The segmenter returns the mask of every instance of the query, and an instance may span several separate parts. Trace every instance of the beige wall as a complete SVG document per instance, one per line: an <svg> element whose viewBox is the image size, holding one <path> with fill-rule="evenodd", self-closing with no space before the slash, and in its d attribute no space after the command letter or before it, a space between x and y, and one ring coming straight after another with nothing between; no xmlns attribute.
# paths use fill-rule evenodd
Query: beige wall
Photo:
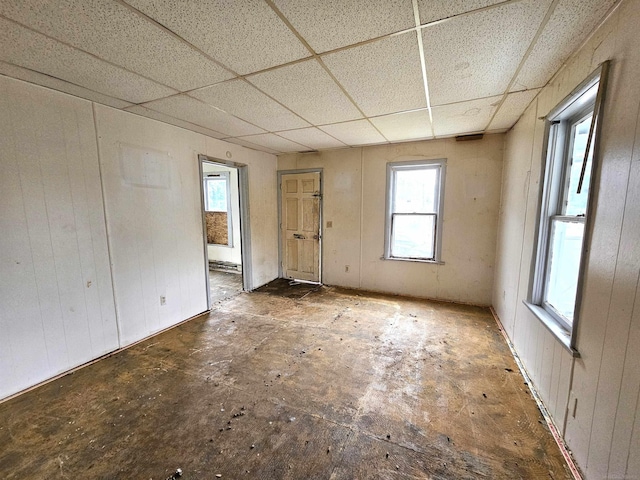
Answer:
<svg viewBox="0 0 640 480"><path fill-rule="evenodd" d="M488 135L481 141L461 142L449 139L326 151L312 154L291 154L278 157L278 170L323 168L323 283L421 297L435 298L489 306L491 299L504 135ZM414 262L381 260L384 250L386 163L391 162L447 158L443 229L442 265ZM332 222L333 227L327 228L327 222Z"/></svg>
<svg viewBox="0 0 640 480"><path fill-rule="evenodd" d="M196 133L0 75L0 231L0 329L4 346L0 350L0 399L174 324L208 309L198 157L199 153L248 165L252 271L251 282L255 288L277 277L277 228L276 157ZM160 305L160 296L166 297L166 305Z"/></svg>
<svg viewBox="0 0 640 480"><path fill-rule="evenodd" d="M624 0L619 7L544 89L507 136L495 284L492 303L543 399L587 479L622 478L640 478L640 424L639 405L640 379L640 295L638 282L640 269L640 131L638 120L640 113L640 51L637 46L637 30L640 23L640 1ZM576 346L581 356L575 362L522 303L528 291L540 182L544 122L539 120L605 59L613 61L602 126L596 210L591 215L593 230L587 264Z"/></svg>

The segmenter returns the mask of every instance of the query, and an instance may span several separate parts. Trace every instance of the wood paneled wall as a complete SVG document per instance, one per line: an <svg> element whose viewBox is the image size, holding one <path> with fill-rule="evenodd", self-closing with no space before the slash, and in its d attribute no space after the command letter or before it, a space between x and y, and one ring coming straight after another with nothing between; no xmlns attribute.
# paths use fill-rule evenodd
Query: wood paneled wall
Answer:
<svg viewBox="0 0 640 480"><path fill-rule="evenodd" d="M257 215L246 222L256 239L247 248L253 260L250 284L257 287L277 277L276 157L145 118L0 75L0 341L0 399L13 394L207 310L206 261L204 249L198 154L233 159L249 166L249 207Z"/></svg>
<svg viewBox="0 0 640 480"><path fill-rule="evenodd" d="M541 92L516 125L507 135L493 304L544 402L550 411L587 479L640 478L640 240L640 91L637 80L640 76L640 51L637 47L637 29L640 24L640 1L623 0L619 6ZM581 356L574 361L568 353L522 303L529 289L532 253L539 194L544 122L538 118L545 115L602 62L611 59L612 66L602 122L601 153L596 210L592 212L593 232L587 264L576 346Z"/></svg>
<svg viewBox="0 0 640 480"><path fill-rule="evenodd" d="M0 76L0 399L118 348L118 336L110 271L96 141L91 103L31 86Z"/></svg>

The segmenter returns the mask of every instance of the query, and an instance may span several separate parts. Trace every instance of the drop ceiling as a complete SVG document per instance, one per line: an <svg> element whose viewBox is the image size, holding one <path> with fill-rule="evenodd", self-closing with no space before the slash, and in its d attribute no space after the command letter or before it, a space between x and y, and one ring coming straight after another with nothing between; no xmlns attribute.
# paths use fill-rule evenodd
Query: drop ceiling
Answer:
<svg viewBox="0 0 640 480"><path fill-rule="evenodd" d="M617 0L200 0L0 0L0 74L8 75L248 147L272 153L304 151L425 139L481 132L505 131L512 126L540 90L615 4Z"/></svg>

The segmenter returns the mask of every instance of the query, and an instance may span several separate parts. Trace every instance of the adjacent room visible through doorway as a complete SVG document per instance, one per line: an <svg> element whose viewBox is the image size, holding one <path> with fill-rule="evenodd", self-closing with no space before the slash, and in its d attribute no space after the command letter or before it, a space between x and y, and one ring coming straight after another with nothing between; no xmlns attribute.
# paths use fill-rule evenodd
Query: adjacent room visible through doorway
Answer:
<svg viewBox="0 0 640 480"><path fill-rule="evenodd" d="M204 224L206 240L206 254L209 277L210 300L212 305L221 300L237 294L243 290L243 269L239 169L233 166L200 158L201 164L203 191Z"/></svg>

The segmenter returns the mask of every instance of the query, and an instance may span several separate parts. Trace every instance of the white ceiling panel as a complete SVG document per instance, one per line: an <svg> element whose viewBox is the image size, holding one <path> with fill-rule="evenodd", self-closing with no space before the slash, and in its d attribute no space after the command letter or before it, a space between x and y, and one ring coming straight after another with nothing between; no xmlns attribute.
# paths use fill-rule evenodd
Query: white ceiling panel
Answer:
<svg viewBox="0 0 640 480"><path fill-rule="evenodd" d="M230 137L223 139L227 142L233 143L239 145L255 150L264 152L276 155L282 152L274 150L268 148L264 146L255 144L237 137L235 138Z"/></svg>
<svg viewBox="0 0 640 480"><path fill-rule="evenodd" d="M305 57L311 55L308 51L274 11L262 0L245 0L232 2L200 0L179 1L171 0L125 0L130 4L159 22L228 67L241 74L246 74Z"/></svg>
<svg viewBox="0 0 640 480"><path fill-rule="evenodd" d="M349 146L385 143L386 139L374 128L368 120L356 120L356 121L327 125L320 127L323 131L336 138Z"/></svg>
<svg viewBox="0 0 640 480"><path fill-rule="evenodd" d="M53 2L46 0L13 0L0 3L0 13L38 31L159 82L179 90L187 90L215 83L233 77L232 73L219 66L185 43L130 9L111 0L62 0ZM81 17L82 22L68 21Z"/></svg>
<svg viewBox="0 0 640 480"><path fill-rule="evenodd" d="M371 122L381 131L388 140L392 142L399 141L405 141L415 139L432 138L431 123L427 109L410 112L394 114L371 118Z"/></svg>
<svg viewBox="0 0 640 480"><path fill-rule="evenodd" d="M333 123L361 118L362 115L329 75L316 60L309 60L248 77L249 81L314 125Z"/></svg>
<svg viewBox="0 0 640 480"><path fill-rule="evenodd" d="M151 102L143 106L185 121L225 134L225 136L237 136L264 133L263 129L250 124L216 108L183 94Z"/></svg>
<svg viewBox="0 0 640 480"><path fill-rule="evenodd" d="M221 139L227 136L223 134L176 118L147 108L140 105L135 105L125 109L126 111L157 120L166 123L209 136L214 138Z"/></svg>
<svg viewBox="0 0 640 480"><path fill-rule="evenodd" d="M292 152L310 150L308 146L294 142L271 133L256 135L241 137L239 137L240 140L244 140L257 145L266 147L272 150L280 152Z"/></svg>
<svg viewBox="0 0 640 480"><path fill-rule="evenodd" d="M535 88L544 86L568 57L585 39L616 1L614 0L560 0L552 15L518 75L511 91Z"/></svg>
<svg viewBox="0 0 640 480"><path fill-rule="evenodd" d="M503 2L505 0L418 0L419 11L421 24L425 24L431 22L451 17L463 13L471 11L488 6Z"/></svg>
<svg viewBox="0 0 640 480"><path fill-rule="evenodd" d="M504 102L500 107L490 124L487 130L493 130L508 129L512 127L520 117L524 111L535 97L541 89L532 90L517 92L508 94Z"/></svg>
<svg viewBox="0 0 640 480"><path fill-rule="evenodd" d="M414 32L386 38L382 40L321 57L330 70L367 116L383 115L389 113L426 107L426 99L424 90L417 38Z"/></svg>
<svg viewBox="0 0 640 480"><path fill-rule="evenodd" d="M133 103L139 103L176 93L176 91L100 60L45 36L22 27L13 22L0 18L0 60L49 75L103 94Z"/></svg>
<svg viewBox="0 0 640 480"><path fill-rule="evenodd" d="M457 18L423 29L423 37L427 74L432 105L440 105L501 94L505 91L543 19L551 0L524 0L518 2Z"/></svg>
<svg viewBox="0 0 640 480"><path fill-rule="evenodd" d="M317 150L333 148L338 148L345 147L345 144L329 135L321 130L311 127L313 128L305 128L301 129L278 132L278 135Z"/></svg>
<svg viewBox="0 0 640 480"><path fill-rule="evenodd" d="M299 117L258 90L252 85L243 80L234 80L188 93L189 95L198 98L207 103L270 131L308 127L309 123Z"/></svg>
<svg viewBox="0 0 640 480"><path fill-rule="evenodd" d="M335 49L406 29L415 26L412 4L412 0L332 0L328 1L306 0L291 1L287 0L273 0L278 8L315 51L319 53Z"/></svg>
<svg viewBox="0 0 640 480"><path fill-rule="evenodd" d="M56 78L28 69L0 61L0 73L8 76L46 87L98 103L120 109L130 106L133 104L105 95L101 94Z"/></svg>
<svg viewBox="0 0 640 480"><path fill-rule="evenodd" d="M487 125L489 121L497 103L501 100L501 96L475 100L435 107L432 109L433 123L435 134L438 137L448 136L483 131Z"/></svg>

